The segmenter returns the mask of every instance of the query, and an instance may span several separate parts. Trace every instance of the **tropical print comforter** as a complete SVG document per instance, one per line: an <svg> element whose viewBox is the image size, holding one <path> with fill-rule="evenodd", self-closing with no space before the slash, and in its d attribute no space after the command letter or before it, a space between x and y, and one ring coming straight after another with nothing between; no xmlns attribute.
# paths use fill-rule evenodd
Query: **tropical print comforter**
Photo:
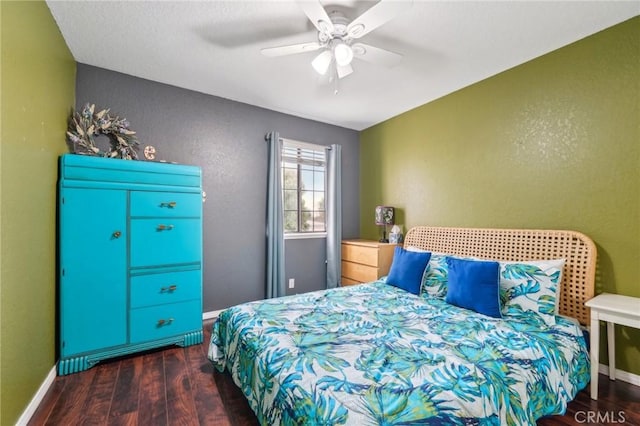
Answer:
<svg viewBox="0 0 640 426"><path fill-rule="evenodd" d="M542 416L565 413L567 403L589 382L589 358L581 328L567 319L557 317L557 325L543 328L525 316L496 319L450 305L441 299L417 296L380 282L243 304L223 311L214 325L208 355L219 371L228 370L263 425L388 425L392 424L511 425L533 424Z"/></svg>

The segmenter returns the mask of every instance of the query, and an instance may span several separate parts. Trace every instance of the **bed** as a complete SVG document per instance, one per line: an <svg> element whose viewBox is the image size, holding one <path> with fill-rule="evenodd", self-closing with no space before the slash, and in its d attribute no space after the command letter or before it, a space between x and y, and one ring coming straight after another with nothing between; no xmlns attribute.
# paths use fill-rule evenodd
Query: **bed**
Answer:
<svg viewBox="0 0 640 426"><path fill-rule="evenodd" d="M541 417L564 413L568 402L588 384L590 376L589 356L581 326L589 323L589 312L583 303L593 296L596 252L593 242L583 234L571 231L420 227L408 231L402 250L397 252L389 276L376 282L242 304L223 311L213 325L208 357L219 371L228 371L247 399L261 424L361 425L374 424L468 424L509 425L533 424ZM478 267L492 271L498 267L499 312L477 312L475 307L461 307L452 297L462 288L462 295L473 293L471 304L482 298L466 287L458 287L466 276L456 268ZM400 288L395 282L401 258L427 258L417 291Z"/></svg>

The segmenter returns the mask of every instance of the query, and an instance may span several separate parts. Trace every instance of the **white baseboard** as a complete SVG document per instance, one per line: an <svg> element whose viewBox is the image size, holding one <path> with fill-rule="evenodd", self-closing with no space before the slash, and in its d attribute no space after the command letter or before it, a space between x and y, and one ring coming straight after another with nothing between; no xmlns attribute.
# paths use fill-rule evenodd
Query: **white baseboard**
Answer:
<svg viewBox="0 0 640 426"><path fill-rule="evenodd" d="M44 398L47 392L53 383L57 375L55 364L54 366L48 374L36 393L31 400L19 418L16 424L18 426L26 426L37 409Z"/></svg>
<svg viewBox="0 0 640 426"><path fill-rule="evenodd" d="M616 376L616 380L620 380L640 387L640 376L635 374L618 369L615 370ZM609 368L607 365L599 364L599 370L598 370L600 374L609 375Z"/></svg>
<svg viewBox="0 0 640 426"><path fill-rule="evenodd" d="M207 312L204 312L202 317L203 321L209 320L212 319L216 319L223 310L219 310Z"/></svg>

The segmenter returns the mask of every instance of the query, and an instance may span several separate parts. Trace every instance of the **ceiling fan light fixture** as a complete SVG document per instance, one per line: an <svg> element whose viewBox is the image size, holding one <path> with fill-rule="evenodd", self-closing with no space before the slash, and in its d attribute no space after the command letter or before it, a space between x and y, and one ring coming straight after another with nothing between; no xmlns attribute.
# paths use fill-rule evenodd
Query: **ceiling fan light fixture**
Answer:
<svg viewBox="0 0 640 426"><path fill-rule="evenodd" d="M345 43L341 42L334 47L334 54L336 62L339 66L346 66L350 64L353 59L354 54L351 47Z"/></svg>
<svg viewBox="0 0 640 426"><path fill-rule="evenodd" d="M326 50L321 53L312 61L312 65L316 72L321 75L325 75L327 72L332 61L332 53L328 50Z"/></svg>
<svg viewBox="0 0 640 426"><path fill-rule="evenodd" d="M336 68L338 78L341 79L349 75L353 72L353 69L351 65L343 66L337 65Z"/></svg>

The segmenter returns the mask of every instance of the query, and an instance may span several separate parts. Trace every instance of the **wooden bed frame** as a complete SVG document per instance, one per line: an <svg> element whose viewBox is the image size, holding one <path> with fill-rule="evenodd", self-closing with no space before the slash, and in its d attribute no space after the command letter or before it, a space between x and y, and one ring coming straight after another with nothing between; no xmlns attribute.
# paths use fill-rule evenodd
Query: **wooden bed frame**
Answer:
<svg viewBox="0 0 640 426"><path fill-rule="evenodd" d="M566 262L563 271L559 302L559 313L576 319L585 326L590 324L590 311L583 303L594 296L594 287L597 251L594 242L585 235L574 231L552 230L461 228L417 226L409 230L404 241L404 247L411 246L439 253L507 261L519 261L564 258Z"/></svg>

